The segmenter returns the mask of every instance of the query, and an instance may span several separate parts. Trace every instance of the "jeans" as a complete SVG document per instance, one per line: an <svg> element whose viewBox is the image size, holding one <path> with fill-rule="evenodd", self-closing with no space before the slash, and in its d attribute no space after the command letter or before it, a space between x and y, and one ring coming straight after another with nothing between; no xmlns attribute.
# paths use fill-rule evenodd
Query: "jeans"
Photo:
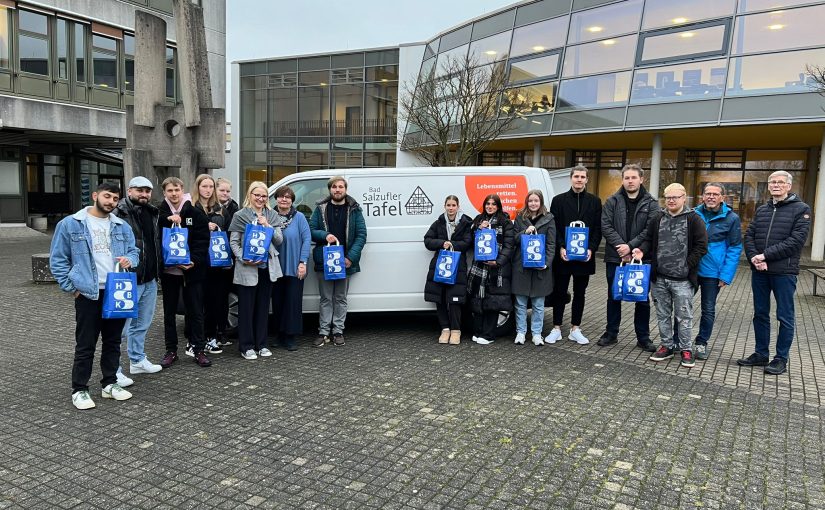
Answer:
<svg viewBox="0 0 825 510"><path fill-rule="evenodd" d="M342 280L334 280L328 281L323 278L323 274L318 273L318 279L320 299L319 308L319 335L339 334L343 334L347 312L347 299L348 285L350 276Z"/></svg>
<svg viewBox="0 0 825 510"><path fill-rule="evenodd" d="M256 286L237 285L238 301L238 346L241 353L251 349L257 351L267 347L267 339L270 301L272 292L272 284L268 268L258 268L258 282Z"/></svg>
<svg viewBox="0 0 825 510"><path fill-rule="evenodd" d="M692 351L691 331L693 318L692 301L694 293L693 287L690 281L683 281L671 280L660 276L654 283L652 292L654 297L662 345L670 349L676 345L672 323L674 319L678 324L678 348L682 351Z"/></svg>
<svg viewBox="0 0 825 510"><path fill-rule="evenodd" d="M137 319L127 319L124 327L122 336L126 339L128 357L132 363L138 363L146 358L145 351L145 340L146 334L153 321L157 299L157 283L155 279L151 281L138 285L136 295L137 295L138 315Z"/></svg>
<svg viewBox="0 0 825 510"><path fill-rule="evenodd" d="M164 332L167 352L177 352L178 345L177 322L177 310L179 294L182 288L185 310L185 317L189 340L195 353L202 352L205 346L204 323L204 312L203 301L204 297L202 281L185 282L184 276L162 273L161 282L163 293Z"/></svg>
<svg viewBox="0 0 825 510"><path fill-rule="evenodd" d="M553 301L553 324L556 326L561 326L563 319L567 291L571 277L573 280L573 294L571 308L571 325L576 326L581 326L582 317L585 305L585 293L589 283L590 275L573 275L569 274L555 273L554 278L555 285L552 297Z"/></svg>
<svg viewBox="0 0 825 510"><path fill-rule="evenodd" d="M698 277L701 295L701 314L698 333L695 339L696 345L707 345L713 330L715 319L715 310L717 298L720 290L719 284L719 280L715 278L700 277Z"/></svg>
<svg viewBox="0 0 825 510"><path fill-rule="evenodd" d="M618 336L619 328L621 322L622 302L613 300L610 291L618 264L606 262L606 274L608 286L607 309L607 318L606 333L610 336L614 338ZM650 338L650 302L649 300L635 303L634 320L634 328L638 342L647 342Z"/></svg>
<svg viewBox="0 0 825 510"><path fill-rule="evenodd" d="M756 345L756 353L769 358L771 328L770 311L770 293L773 292L777 307L776 315L779 325L775 357L788 361L789 351L793 341L795 325L795 311L794 296L797 284L797 275L778 275L755 271L752 271L752 289L754 305L753 323Z"/></svg>
<svg viewBox="0 0 825 510"><path fill-rule="evenodd" d="M544 312L544 296L536 297L531 297L520 295L515 295L515 313L516 329L517 333L526 334L527 330L527 310L528 302L532 301L531 331L533 335L541 335L543 326Z"/></svg>
<svg viewBox="0 0 825 510"><path fill-rule="evenodd" d="M75 337L76 342L72 372L72 392L83 391L88 391L88 382L91 376L98 337L102 339L100 365L102 376L101 383L103 387L116 382L116 372L119 367L121 335L124 325L125 319L102 319L102 311L105 292L101 289L97 300L91 300L82 295L78 296L74 301L76 322Z"/></svg>

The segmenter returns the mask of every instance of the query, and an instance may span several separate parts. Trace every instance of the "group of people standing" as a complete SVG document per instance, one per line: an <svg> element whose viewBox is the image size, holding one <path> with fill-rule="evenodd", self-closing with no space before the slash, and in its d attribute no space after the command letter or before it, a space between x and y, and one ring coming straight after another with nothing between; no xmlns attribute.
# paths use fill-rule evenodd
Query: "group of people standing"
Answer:
<svg viewBox="0 0 825 510"><path fill-rule="evenodd" d="M584 346L590 342L581 329L587 286L596 269L594 255L605 238L604 262L608 289L612 288L619 267L631 263L650 265L649 287L655 303L661 343L657 348L650 339L650 297L634 302L634 329L638 348L650 352L651 361L664 361L679 353L681 365L689 368L709 357L718 293L733 282L743 247L740 219L726 203L726 186L715 181L704 185L700 206L688 208L686 187L674 182L664 189L664 209L644 187L644 170L636 164L627 164L621 170L622 186L602 204L598 197L586 191L589 170L581 165L570 169L570 190L554 197L548 211L540 190L529 190L513 222L502 209L500 198L494 194L484 198L483 212L472 219L460 212L458 197L451 195L445 199L445 211L425 233L425 247L434 252L425 288L425 300L436 303L441 332L438 343L460 344L461 310L467 301L474 317L472 341L484 345L494 342L499 312L515 311L516 344L524 344L528 330L527 318L528 304L533 308L530 324L531 341L536 345L553 344L563 337L561 330L571 279L573 283L571 321L568 339ZM756 351L736 363L743 366L765 366L765 372L776 375L785 373L794 332L794 301L800 257L810 226L810 207L791 191L792 175L782 170L770 175L767 188L772 198L758 209L744 236L744 246L752 274ZM622 300L608 291L606 306L606 328L597 343L603 348L617 343L622 314ZM544 234L547 265L539 268L523 267L520 236ZM442 249L462 252L456 284L440 283L435 280L436 264ZM495 230L498 257L491 261L475 261L473 245L476 231L483 228ZM572 261L567 252L565 230L570 225L583 225L588 229L586 259ZM780 325L775 357L770 359L770 293L777 300L777 315ZM697 336L693 337L693 296L700 291L701 315ZM553 308L553 328L546 337L542 336L545 301Z"/></svg>

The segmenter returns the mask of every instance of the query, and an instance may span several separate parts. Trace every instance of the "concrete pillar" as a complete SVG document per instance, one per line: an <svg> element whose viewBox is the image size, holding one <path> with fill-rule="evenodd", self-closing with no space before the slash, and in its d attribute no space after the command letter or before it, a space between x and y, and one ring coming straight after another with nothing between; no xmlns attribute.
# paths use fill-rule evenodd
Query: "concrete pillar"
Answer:
<svg viewBox="0 0 825 510"><path fill-rule="evenodd" d="M662 148L662 133L655 133L653 137L653 141L651 159L651 165L650 174L648 182L648 190L654 198L658 199L659 195L660 178L661 170Z"/></svg>
<svg viewBox="0 0 825 510"><path fill-rule="evenodd" d="M182 101L184 105L186 127L195 127L201 125L200 108L212 108L211 88L204 27L203 10L188 0L174 0L178 53L178 59Z"/></svg>
<svg viewBox="0 0 825 510"><path fill-rule="evenodd" d="M819 167L817 177L817 189L815 203L811 257L812 261L822 262L825 255L825 130L823 130L823 134L820 152Z"/></svg>
<svg viewBox="0 0 825 510"><path fill-rule="evenodd" d="M163 19L141 10L135 10L135 77L134 120L135 124L147 127L154 127L155 116L154 107L165 103L165 78L166 24Z"/></svg>
<svg viewBox="0 0 825 510"><path fill-rule="evenodd" d="M541 162L542 144L541 140L535 140L533 147L533 167L541 167Z"/></svg>

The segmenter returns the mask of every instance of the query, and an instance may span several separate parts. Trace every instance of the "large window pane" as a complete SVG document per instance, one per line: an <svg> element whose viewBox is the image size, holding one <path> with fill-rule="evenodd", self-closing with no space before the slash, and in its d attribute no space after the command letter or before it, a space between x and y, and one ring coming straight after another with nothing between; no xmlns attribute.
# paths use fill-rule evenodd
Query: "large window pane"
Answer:
<svg viewBox="0 0 825 510"><path fill-rule="evenodd" d="M329 104L329 87L317 86L319 87L309 87L299 88L298 94L299 110L299 117L298 136L329 136L329 121L330 117Z"/></svg>
<svg viewBox="0 0 825 510"><path fill-rule="evenodd" d="M125 73L124 80L125 89L128 91L134 91L134 64L135 42L134 36L125 34L123 39L125 60L124 63L124 69Z"/></svg>
<svg viewBox="0 0 825 510"><path fill-rule="evenodd" d="M752 12L766 10L775 10L782 7L787 7L811 3L811 0L748 0L739 2L738 11L739 13Z"/></svg>
<svg viewBox="0 0 825 510"><path fill-rule="evenodd" d="M524 81L539 79L546 77L555 77L558 72L559 54L556 53L527 60L516 61L516 62L511 61L510 66L509 83L514 83Z"/></svg>
<svg viewBox="0 0 825 510"><path fill-rule="evenodd" d="M93 72L94 86L117 88L117 60L116 55L105 52L93 50Z"/></svg>
<svg viewBox="0 0 825 510"><path fill-rule="evenodd" d="M95 48L107 50L113 52L117 52L117 41L114 39L97 35L93 35L92 40L93 47Z"/></svg>
<svg viewBox="0 0 825 510"><path fill-rule="evenodd" d="M555 106L557 82L541 84L506 90L502 98L501 109L503 114L510 115L515 109L515 114L519 116L537 115L552 112Z"/></svg>
<svg viewBox="0 0 825 510"><path fill-rule="evenodd" d="M68 79L68 36L67 31L68 22L63 19L57 19L56 41L57 61L58 68L57 69L58 78L64 79Z"/></svg>
<svg viewBox="0 0 825 510"><path fill-rule="evenodd" d="M822 28L822 21L825 17L825 5L786 10L779 10L766 13L744 16L737 18L733 41L732 54L737 54L798 48L821 45L825 44L825 32Z"/></svg>
<svg viewBox="0 0 825 510"><path fill-rule="evenodd" d="M342 85L333 87L332 91L334 131L334 136L355 136L362 135L362 127L363 99L364 87L361 85Z"/></svg>
<svg viewBox="0 0 825 510"><path fill-rule="evenodd" d="M303 72L299 73L299 85L327 85L330 80L330 75L329 71L314 71L310 72Z"/></svg>
<svg viewBox="0 0 825 510"><path fill-rule="evenodd" d="M727 25L716 25L702 28L692 28L670 32L659 35L648 35L642 38L641 63L681 59L710 54L721 54L725 52Z"/></svg>
<svg viewBox="0 0 825 510"><path fill-rule="evenodd" d="M582 108L619 106L627 102L630 88L631 72L625 72L563 81L560 88L558 110L566 110Z"/></svg>
<svg viewBox="0 0 825 510"><path fill-rule="evenodd" d="M623 69L632 67L635 58L637 35L622 37L567 48L564 61L563 72L563 77L569 77Z"/></svg>
<svg viewBox="0 0 825 510"><path fill-rule="evenodd" d="M437 58L436 75L439 76L456 71L456 67L463 68L466 60L469 45L463 45L443 53L439 54Z"/></svg>
<svg viewBox="0 0 825 510"><path fill-rule="evenodd" d="M475 41L470 46L470 59L473 64L478 65L483 65L507 58L510 44L511 32L507 31L487 38Z"/></svg>
<svg viewBox="0 0 825 510"><path fill-rule="evenodd" d="M472 27L471 25L467 25L442 36L440 41L439 50L442 53L446 51L457 47L469 43L471 34Z"/></svg>
<svg viewBox="0 0 825 510"><path fill-rule="evenodd" d="M643 0L630 0L628 1L588 10L573 14L570 26L570 31L567 44L574 44L582 42L591 41L620 34L638 31L642 9Z"/></svg>
<svg viewBox="0 0 825 510"><path fill-rule="evenodd" d="M268 104L269 112L270 131L269 136L279 137L286 136L297 136L297 89L293 88L277 88L268 91L269 100Z"/></svg>
<svg viewBox="0 0 825 510"><path fill-rule="evenodd" d="M22 30L48 36L48 20L47 16L42 14L20 9L19 12L19 29Z"/></svg>
<svg viewBox="0 0 825 510"><path fill-rule="evenodd" d="M657 68L637 69L634 76L631 97L631 104L641 104L661 102L670 102L678 100L691 100L720 97L724 86L726 63L724 59L698 62Z"/></svg>
<svg viewBox="0 0 825 510"><path fill-rule="evenodd" d="M10 68L10 45L9 16L9 11L4 7L0 7L0 68Z"/></svg>
<svg viewBox="0 0 825 510"><path fill-rule="evenodd" d="M511 53L511 57L534 53L538 53L551 49L563 46L567 35L568 17L565 16L529 25L516 29L513 34Z"/></svg>
<svg viewBox="0 0 825 510"><path fill-rule="evenodd" d="M173 68L166 68L166 82L165 93L167 98L175 98L175 73Z"/></svg>
<svg viewBox="0 0 825 510"><path fill-rule="evenodd" d="M387 65L389 66L371 67L366 69L366 80L371 82L378 81L386 82L389 81L398 81L398 65Z"/></svg>
<svg viewBox="0 0 825 510"><path fill-rule="evenodd" d="M75 79L79 82L85 82L85 65L86 43L86 32L85 26L77 23L74 23L74 33L75 37L74 44L75 65L76 73Z"/></svg>
<svg viewBox="0 0 825 510"><path fill-rule="evenodd" d="M806 63L825 62L825 49L810 50L732 58L730 61L726 95L731 96L762 94L773 94L797 92L812 92L810 80L806 75L805 70Z"/></svg>
<svg viewBox="0 0 825 510"><path fill-rule="evenodd" d="M365 136L377 135L396 136L396 127L398 92L398 85L394 83L392 84L371 84L366 86L365 111Z"/></svg>
<svg viewBox="0 0 825 510"><path fill-rule="evenodd" d="M642 30L680 25L698 21L732 15L736 0L646 0Z"/></svg>
<svg viewBox="0 0 825 510"><path fill-rule="evenodd" d="M267 134L266 126L267 118L267 90L252 90L250 91L241 91L241 123L239 136L243 139L263 139Z"/></svg>
<svg viewBox="0 0 825 510"><path fill-rule="evenodd" d="M19 50L20 70L24 72L49 76L49 70L49 47L48 40L37 37L20 34L18 39L19 41Z"/></svg>

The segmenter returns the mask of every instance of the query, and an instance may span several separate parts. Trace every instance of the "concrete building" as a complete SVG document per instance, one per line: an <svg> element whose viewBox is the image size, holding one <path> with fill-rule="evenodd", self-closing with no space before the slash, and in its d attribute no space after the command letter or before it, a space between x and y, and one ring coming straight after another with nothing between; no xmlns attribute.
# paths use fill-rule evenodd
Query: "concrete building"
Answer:
<svg viewBox="0 0 825 510"><path fill-rule="evenodd" d="M604 199L620 187L620 168L627 163L638 163L650 173L646 184L657 197L667 183L682 182L688 190L690 206L697 202L705 182L724 182L730 204L748 226L757 206L768 199L767 176L774 170L786 170L794 176L793 190L816 208L812 256L821 259L825 248L825 99L816 93L805 73L806 64L825 65L825 33L819 26L825 15L825 2L806 0L542 0L521 2L444 30L423 43L399 44L397 78L402 83L415 83L435 70L436 79L443 79L443 61L468 55L482 66L506 65L509 86L527 91L530 103L501 97L522 114L513 127L480 156L479 165L517 164L559 169L582 163L592 170L589 188ZM239 108L234 108L239 179L256 170L271 182L282 172L300 170L303 164L315 167L357 166L359 160L340 160L336 138L340 115L336 105L342 89L335 86L345 67L341 53L235 63L233 78ZM289 118L299 126L319 121L316 132L297 131L286 146L269 129L285 120L276 107L285 88L291 88ZM394 159L400 167L417 164L417 159L399 150ZM307 62L331 59L328 72L306 67ZM317 98L301 102L311 94L301 87L315 87ZM367 78L359 80L358 90L366 90ZM268 111L266 120L249 116ZM280 68L285 61L293 62L288 70ZM314 147L311 159L303 148ZM324 139L312 146L319 134Z"/></svg>
<svg viewBox="0 0 825 510"><path fill-rule="evenodd" d="M126 137L126 107L134 103L135 71L135 11L144 10L161 17L168 23L165 72L167 105L175 105L181 101L172 0L99 0L83 2L70 0L44 0L22 1L0 0L0 224L24 224L32 216L48 216L53 221L89 203L91 193L100 181L111 180L124 184L122 151ZM225 107L226 86L225 82L226 0L200 0L193 2L203 7L209 69L212 80L212 103L217 108Z"/></svg>

